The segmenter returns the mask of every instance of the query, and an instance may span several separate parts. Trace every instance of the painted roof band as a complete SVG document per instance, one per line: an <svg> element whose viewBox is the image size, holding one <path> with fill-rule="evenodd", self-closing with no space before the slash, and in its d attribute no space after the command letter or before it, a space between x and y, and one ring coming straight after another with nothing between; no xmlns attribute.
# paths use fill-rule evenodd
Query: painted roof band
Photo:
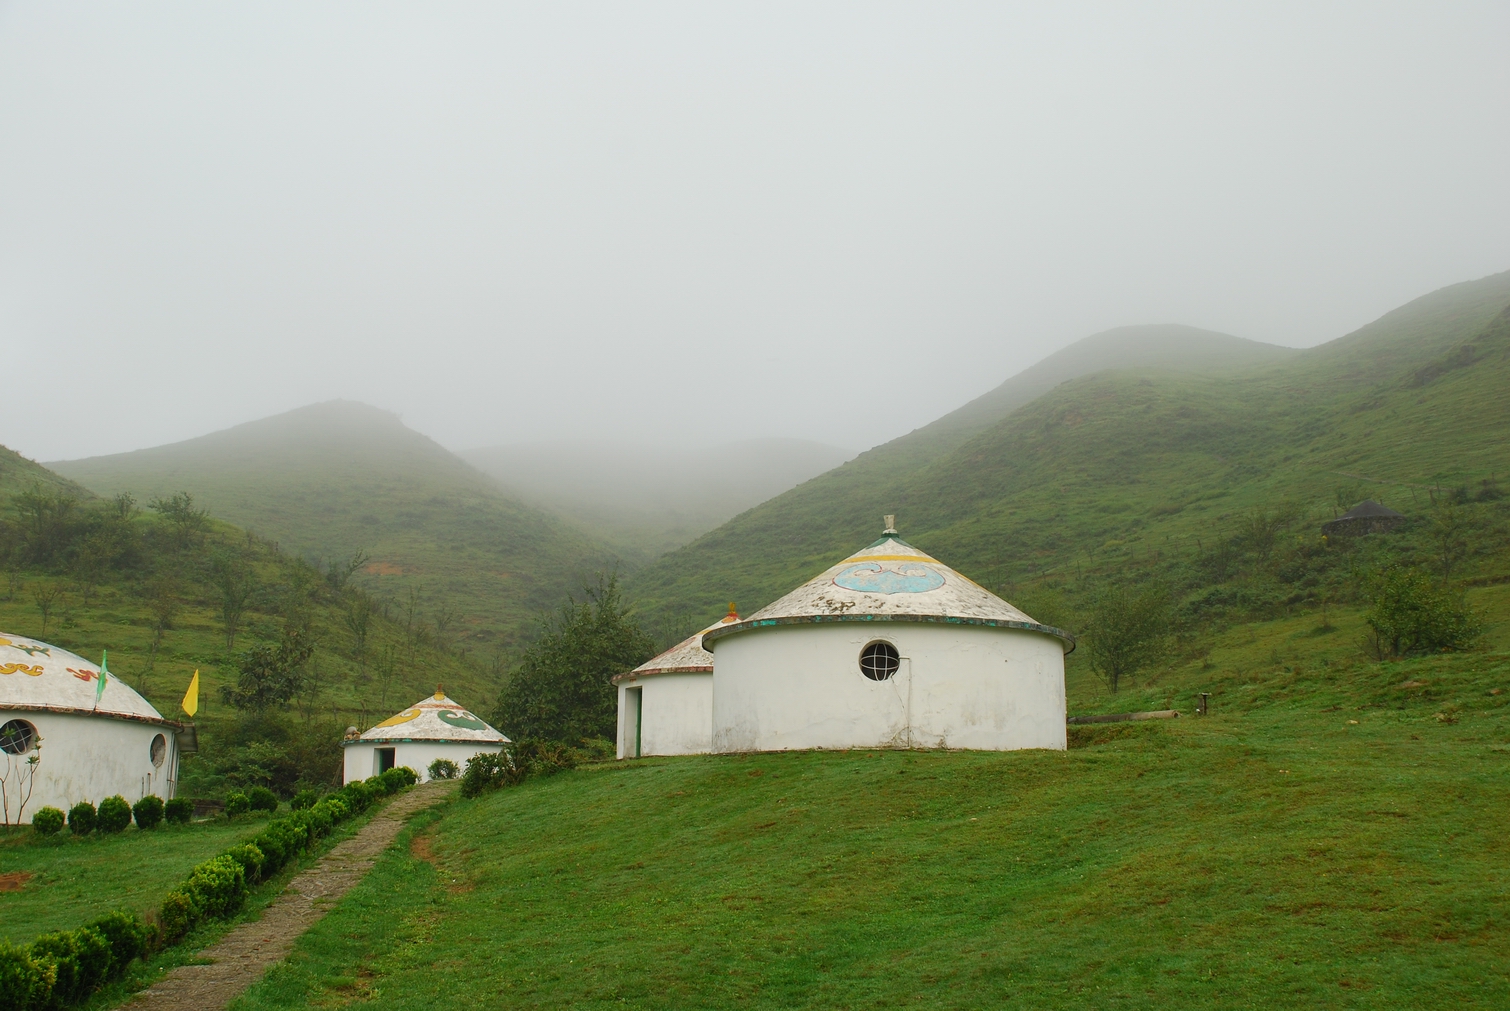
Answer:
<svg viewBox="0 0 1510 1011"><path fill-rule="evenodd" d="M1059 639L1069 647L1063 651L1067 655L1077 647L1076 637L1064 630L1034 622L1013 620L937 615L899 614L837 614L829 615L787 616L760 619L754 618L710 631L703 636L703 648L710 649L717 640L736 633L767 627L812 623L861 622L889 623L895 622L933 623L1015 629L1045 634Z"/></svg>
<svg viewBox="0 0 1510 1011"><path fill-rule="evenodd" d="M94 716L167 727L176 731L184 729L183 723L160 717L150 717L132 713L116 712L98 709L26 703L0 702L0 711L37 712L44 712L62 715Z"/></svg>

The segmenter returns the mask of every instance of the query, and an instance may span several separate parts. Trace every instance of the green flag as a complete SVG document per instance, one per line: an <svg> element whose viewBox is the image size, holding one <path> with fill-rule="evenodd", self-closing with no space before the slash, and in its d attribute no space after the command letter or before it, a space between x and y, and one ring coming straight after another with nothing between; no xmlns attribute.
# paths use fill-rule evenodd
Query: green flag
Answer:
<svg viewBox="0 0 1510 1011"><path fill-rule="evenodd" d="M108 676L107 663L108 655L108 651L102 651L102 660L97 681L96 694L96 707L97 707L103 694Z"/></svg>

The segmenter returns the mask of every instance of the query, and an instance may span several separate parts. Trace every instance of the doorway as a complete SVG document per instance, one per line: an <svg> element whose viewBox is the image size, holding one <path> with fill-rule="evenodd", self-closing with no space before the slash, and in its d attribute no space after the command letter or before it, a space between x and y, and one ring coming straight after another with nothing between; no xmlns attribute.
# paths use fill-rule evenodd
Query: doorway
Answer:
<svg viewBox="0 0 1510 1011"><path fill-rule="evenodd" d="M630 726L626 727L626 751L631 758L641 757L642 743L643 687L626 688L626 699Z"/></svg>
<svg viewBox="0 0 1510 1011"><path fill-rule="evenodd" d="M375 757L374 774L379 775L395 767L396 748L378 748L374 750Z"/></svg>

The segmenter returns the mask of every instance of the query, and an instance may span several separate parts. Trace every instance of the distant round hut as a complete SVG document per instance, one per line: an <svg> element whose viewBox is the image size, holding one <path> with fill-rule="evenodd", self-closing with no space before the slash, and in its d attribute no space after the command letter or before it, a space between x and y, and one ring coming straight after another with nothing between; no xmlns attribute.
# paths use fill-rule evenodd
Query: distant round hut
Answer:
<svg viewBox="0 0 1510 1011"><path fill-rule="evenodd" d="M655 755L679 755L707 753L712 749L713 655L701 646L705 633L740 620L732 603L727 616L632 670L612 678L619 695L617 757L621 759Z"/></svg>
<svg viewBox="0 0 1510 1011"><path fill-rule="evenodd" d="M28 637L0 633L0 818L6 824L27 824L38 809L47 805L65 811L80 801L98 802L116 794L133 803L148 794L171 800L176 788L179 753L177 736L181 725L168 720L132 688L106 670L102 689L100 666L66 650Z"/></svg>
<svg viewBox="0 0 1510 1011"><path fill-rule="evenodd" d="M480 753L498 753L510 740L478 717L464 709L438 689L435 693L359 734L350 731L342 744L344 751L344 782L365 779L395 767L410 767L422 782L429 780L428 766L437 759L449 759L463 771L472 758Z"/></svg>
<svg viewBox="0 0 1510 1011"><path fill-rule="evenodd" d="M1323 524L1322 531L1327 536L1359 536L1376 533L1388 533L1406 521L1405 516L1372 500L1365 500L1336 519Z"/></svg>
<svg viewBox="0 0 1510 1011"><path fill-rule="evenodd" d="M1046 626L898 537L889 516L883 537L749 617L711 629L702 635L702 647L714 654L712 748L716 752L827 748L926 747L1001 750L1066 747L1064 656L1075 643L1067 633Z"/></svg>

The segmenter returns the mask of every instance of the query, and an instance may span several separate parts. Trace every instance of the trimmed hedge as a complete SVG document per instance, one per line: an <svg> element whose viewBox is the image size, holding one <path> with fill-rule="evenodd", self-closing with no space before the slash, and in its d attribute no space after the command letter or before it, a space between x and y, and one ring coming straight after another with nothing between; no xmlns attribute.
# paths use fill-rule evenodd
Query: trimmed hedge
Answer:
<svg viewBox="0 0 1510 1011"><path fill-rule="evenodd" d="M239 814L243 814L250 810L250 799L245 793L237 792L232 792L227 794L225 802L225 812L228 817L234 817Z"/></svg>
<svg viewBox="0 0 1510 1011"><path fill-rule="evenodd" d="M68 813L68 825L70 832L74 835L81 836L89 834L95 830L97 823L97 814L94 805L87 801L82 801L71 807Z"/></svg>
<svg viewBox="0 0 1510 1011"><path fill-rule="evenodd" d="M270 789L260 786L252 788L248 793L248 801L251 810L268 813L275 813L279 805L279 801L276 795Z"/></svg>
<svg viewBox="0 0 1510 1011"><path fill-rule="evenodd" d="M114 833L122 831L132 822L132 809L122 796L116 795L105 799L100 803L97 814L96 826L99 831L106 833Z"/></svg>
<svg viewBox="0 0 1510 1011"><path fill-rule="evenodd" d="M272 819L252 842L240 844L199 865L163 899L155 926L146 924L133 914L116 911L78 929L42 935L25 948L0 940L0 1011L39 1011L66 1008L86 1001L101 985L124 974L130 963L161 945L179 941L200 922L233 917L245 904L251 885L278 872L340 822L370 807L375 800L414 782L413 770L388 770L399 775L352 784L287 817ZM100 803L100 814L123 807L129 824L131 809L117 796ZM79 804L70 813L70 824L77 812L88 804ZM169 819L174 821L174 804L168 802ZM79 817L80 830L87 819Z"/></svg>
<svg viewBox="0 0 1510 1011"><path fill-rule="evenodd" d="M139 829L148 830L155 828L163 820L164 812L164 803L161 798L154 795L148 795L141 798L132 808L133 817Z"/></svg>
<svg viewBox="0 0 1510 1011"><path fill-rule="evenodd" d="M167 821L174 824L188 824L192 819L194 808L194 802L187 798L176 797L166 802L164 809L164 814Z"/></svg>
<svg viewBox="0 0 1510 1011"><path fill-rule="evenodd" d="M65 815L61 810L48 806L44 806L35 812L32 823L33 831L39 835L48 836L56 834L63 828L65 821Z"/></svg>

